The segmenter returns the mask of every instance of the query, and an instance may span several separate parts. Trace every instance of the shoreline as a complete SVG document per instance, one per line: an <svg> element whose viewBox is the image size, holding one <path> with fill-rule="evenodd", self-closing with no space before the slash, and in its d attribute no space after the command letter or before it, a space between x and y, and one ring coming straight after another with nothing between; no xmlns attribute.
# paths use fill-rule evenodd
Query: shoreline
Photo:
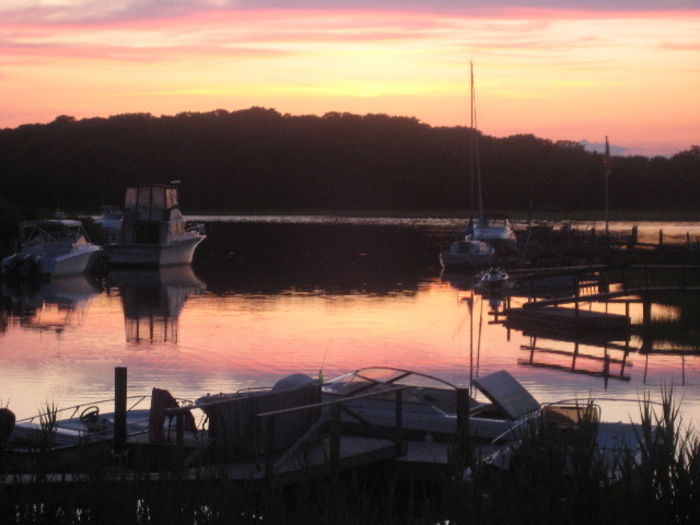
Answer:
<svg viewBox="0 0 700 525"><path fill-rule="evenodd" d="M310 209L298 210L272 209L270 210L187 210L186 216L324 216L379 218L430 218L461 219L468 218L471 214L463 210L392 210L360 209L356 210ZM609 212L609 222L663 222L668 221L679 222L691 222L700 221L700 210L615 210ZM512 220L523 221L530 219L534 221L553 221L557 222L572 221L591 221L600 222L605 220L604 211L594 210L545 211L514 210L496 210L492 212L504 214Z"/></svg>

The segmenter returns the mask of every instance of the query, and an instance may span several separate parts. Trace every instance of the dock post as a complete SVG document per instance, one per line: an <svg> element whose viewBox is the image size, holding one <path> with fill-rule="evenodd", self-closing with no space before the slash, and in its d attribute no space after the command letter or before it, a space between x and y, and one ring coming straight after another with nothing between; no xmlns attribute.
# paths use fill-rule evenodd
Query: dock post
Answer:
<svg viewBox="0 0 700 525"><path fill-rule="evenodd" d="M275 427L274 417L267 417L265 436L265 457L264 476L268 483L270 482L274 473L274 459L273 455L275 438L274 439Z"/></svg>
<svg viewBox="0 0 700 525"><path fill-rule="evenodd" d="M126 447L126 416L127 394L127 367L115 367L115 391L114 422L113 449L116 454L122 453Z"/></svg>
<svg viewBox="0 0 700 525"><path fill-rule="evenodd" d="M395 430L397 439L401 440L403 431L403 398L402 391L398 390L395 394L396 398L395 417L395 421L396 425Z"/></svg>
<svg viewBox="0 0 700 525"><path fill-rule="evenodd" d="M175 417L176 417L176 461L178 469L182 469L184 465L184 417L186 415L182 412L178 412Z"/></svg>
<svg viewBox="0 0 700 525"><path fill-rule="evenodd" d="M339 472L340 460L340 435L341 431L340 426L340 406L338 403L334 403L331 407L330 434L330 456L331 470L334 475Z"/></svg>
<svg viewBox="0 0 700 525"><path fill-rule="evenodd" d="M469 401L470 397L468 388L458 387L456 391L457 399L457 456L461 467L465 467L471 464L471 453L469 441Z"/></svg>

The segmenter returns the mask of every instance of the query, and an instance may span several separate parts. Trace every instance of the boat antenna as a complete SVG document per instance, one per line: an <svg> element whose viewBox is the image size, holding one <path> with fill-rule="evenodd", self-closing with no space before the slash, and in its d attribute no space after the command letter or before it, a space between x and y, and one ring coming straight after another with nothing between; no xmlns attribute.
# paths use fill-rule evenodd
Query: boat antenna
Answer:
<svg viewBox="0 0 700 525"><path fill-rule="evenodd" d="M322 361L321 366L319 370L318 375L319 384L322 385L324 384L324 376L323 371L328 353L329 349L329 346L326 346Z"/></svg>

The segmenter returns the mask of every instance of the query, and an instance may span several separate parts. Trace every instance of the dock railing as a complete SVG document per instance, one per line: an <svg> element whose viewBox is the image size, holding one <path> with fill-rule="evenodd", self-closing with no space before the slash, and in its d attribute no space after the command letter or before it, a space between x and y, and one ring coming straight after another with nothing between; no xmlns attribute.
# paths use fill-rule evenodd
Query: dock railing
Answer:
<svg viewBox="0 0 700 525"><path fill-rule="evenodd" d="M403 424L403 399L402 392L410 386L403 385L382 390L381 392L373 392L321 402L265 412L256 414L257 419L263 423L265 430L264 463L264 475L266 479L271 478L279 467L297 450L307 442L328 422L329 426L329 447L330 451L328 461L332 472L337 472L340 466L341 412L345 412L372 433L393 442L399 456L406 452L406 445L401 439ZM275 439L275 421L279 416L321 409L322 416L290 447L275 461L276 452ZM393 434L373 424L362 416L346 406L347 403L380 395L385 395L394 393L395 407L395 425ZM184 458L184 417L187 412L200 407L195 405L166 409L166 414L175 416L175 426L177 457ZM223 400L211 402L207 406L227 403L233 400Z"/></svg>

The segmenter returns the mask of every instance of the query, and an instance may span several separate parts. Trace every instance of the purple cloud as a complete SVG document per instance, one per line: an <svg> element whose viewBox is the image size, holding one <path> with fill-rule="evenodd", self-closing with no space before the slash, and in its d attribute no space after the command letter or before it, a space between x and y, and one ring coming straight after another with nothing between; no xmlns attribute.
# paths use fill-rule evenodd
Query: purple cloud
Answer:
<svg viewBox="0 0 700 525"><path fill-rule="evenodd" d="M12 0L0 6L0 20L6 24L67 23L91 23L172 18L198 12L219 10L236 11L257 11L270 9L295 11L308 10L337 11L357 10L366 11L398 11L406 13L434 12L461 16L497 14L509 10L546 10L610 12L700 11L700 3L696 0L602 0L537 0L335 0L132 0L113 0L106 2L95 0L79 0L67 1L61 5L45 5L29 0Z"/></svg>

